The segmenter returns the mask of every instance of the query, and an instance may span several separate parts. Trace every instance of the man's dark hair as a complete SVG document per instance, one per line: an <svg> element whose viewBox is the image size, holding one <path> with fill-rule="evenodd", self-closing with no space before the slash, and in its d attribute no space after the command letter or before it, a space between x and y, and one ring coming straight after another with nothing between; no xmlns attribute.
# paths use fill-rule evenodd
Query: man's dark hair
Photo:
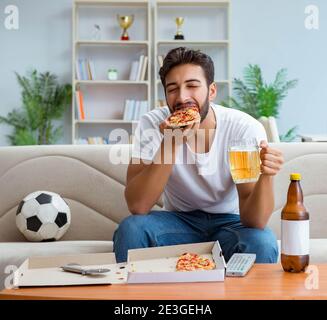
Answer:
<svg viewBox="0 0 327 320"><path fill-rule="evenodd" d="M170 70L176 66L186 64L192 64L196 65L201 66L204 72L206 79L208 87L212 83L214 82L214 65L212 59L207 55L199 50L195 50L184 47L179 47L169 51L165 58L163 62L163 66L160 68L159 73L164 88L166 88L166 84L165 79Z"/></svg>

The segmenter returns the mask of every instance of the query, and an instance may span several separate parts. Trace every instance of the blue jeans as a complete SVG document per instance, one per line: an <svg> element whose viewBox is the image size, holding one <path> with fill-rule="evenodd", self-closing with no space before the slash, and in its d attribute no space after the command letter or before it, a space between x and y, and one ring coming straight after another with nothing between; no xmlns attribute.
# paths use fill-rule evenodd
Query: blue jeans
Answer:
<svg viewBox="0 0 327 320"><path fill-rule="evenodd" d="M127 253L129 249L163 246L214 241L218 240L221 246L226 262L231 257L233 253L256 253L256 263L277 263L278 249L276 238L272 231L268 228L260 229L243 227L238 214L212 214L197 210L198 211L186 212L152 211L146 215L131 215L123 220L114 234L114 250L116 257L118 263L127 261Z"/></svg>

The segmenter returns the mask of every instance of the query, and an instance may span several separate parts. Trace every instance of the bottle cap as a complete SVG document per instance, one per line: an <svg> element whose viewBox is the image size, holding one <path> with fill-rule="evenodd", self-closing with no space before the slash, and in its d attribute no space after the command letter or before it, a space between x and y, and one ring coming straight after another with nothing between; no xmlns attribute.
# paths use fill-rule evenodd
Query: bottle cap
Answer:
<svg viewBox="0 0 327 320"><path fill-rule="evenodd" d="M292 173L290 176L290 180L297 180L295 181L301 180L301 174L299 173Z"/></svg>

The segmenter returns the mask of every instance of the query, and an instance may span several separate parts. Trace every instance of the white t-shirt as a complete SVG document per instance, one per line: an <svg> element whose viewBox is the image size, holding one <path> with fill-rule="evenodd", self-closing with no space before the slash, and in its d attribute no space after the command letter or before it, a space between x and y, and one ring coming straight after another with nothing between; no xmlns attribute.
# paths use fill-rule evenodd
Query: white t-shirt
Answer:
<svg viewBox="0 0 327 320"><path fill-rule="evenodd" d="M186 212L199 209L209 213L230 213L239 214L239 206L237 189L232 179L229 167L228 158L228 145L231 140L250 138L256 138L258 143L262 140L267 140L265 129L261 123L249 115L245 113L235 109L226 108L222 106L211 104L213 110L216 118L216 129L213 138L212 144L208 153L194 153L187 143L183 144L176 155L176 162L173 168L172 173L165 187L163 194L164 209L171 211L181 211ZM171 114L167 106L152 110L142 117L136 130L134 143L132 157L147 160L152 160L159 148L163 137L159 129L159 124Z"/></svg>

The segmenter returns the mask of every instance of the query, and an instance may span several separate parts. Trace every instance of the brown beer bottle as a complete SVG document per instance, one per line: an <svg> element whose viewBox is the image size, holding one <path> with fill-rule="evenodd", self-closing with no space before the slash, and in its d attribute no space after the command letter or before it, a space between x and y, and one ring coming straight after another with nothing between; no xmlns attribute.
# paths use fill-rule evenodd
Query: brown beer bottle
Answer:
<svg viewBox="0 0 327 320"><path fill-rule="evenodd" d="M287 196L287 202L281 213L281 263L284 271L291 272L299 272L304 271L309 264L309 214L303 204L303 192L300 183L301 175L297 173L290 174L290 183Z"/></svg>

